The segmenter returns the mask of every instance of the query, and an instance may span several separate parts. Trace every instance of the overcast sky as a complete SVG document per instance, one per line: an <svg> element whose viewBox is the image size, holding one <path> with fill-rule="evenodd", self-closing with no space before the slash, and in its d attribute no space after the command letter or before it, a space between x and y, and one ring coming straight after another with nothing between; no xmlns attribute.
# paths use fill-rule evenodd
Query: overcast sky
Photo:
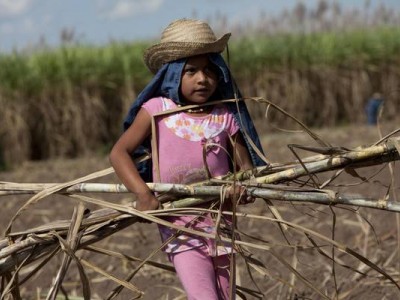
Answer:
<svg viewBox="0 0 400 300"><path fill-rule="evenodd" d="M0 52L10 52L13 48L20 49L36 43L42 38L50 45L57 45L60 40L60 33L63 28L73 29L75 36L82 41L100 45L106 43L111 39L131 41L139 39L158 38L163 28L175 19L185 17L193 17L194 13L201 19L213 16L218 12L228 17L231 23L259 18L261 11L267 14L278 14L286 8L292 8L300 0L0 0ZM342 6L363 7L366 1L371 2L373 6L383 2L387 7L400 8L400 0L341 0L337 0ZM306 7L312 7L318 0L305 0Z"/></svg>

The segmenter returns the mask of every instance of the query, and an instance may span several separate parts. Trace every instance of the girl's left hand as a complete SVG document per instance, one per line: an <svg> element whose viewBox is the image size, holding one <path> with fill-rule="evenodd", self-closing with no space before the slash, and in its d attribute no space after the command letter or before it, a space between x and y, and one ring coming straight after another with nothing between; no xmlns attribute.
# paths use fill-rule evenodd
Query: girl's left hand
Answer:
<svg viewBox="0 0 400 300"><path fill-rule="evenodd" d="M229 199L233 199L236 193L236 199L238 204L245 204L254 203L254 202L256 198L248 192L246 187L242 185L236 185L234 190L233 186L230 187L228 191L227 196Z"/></svg>

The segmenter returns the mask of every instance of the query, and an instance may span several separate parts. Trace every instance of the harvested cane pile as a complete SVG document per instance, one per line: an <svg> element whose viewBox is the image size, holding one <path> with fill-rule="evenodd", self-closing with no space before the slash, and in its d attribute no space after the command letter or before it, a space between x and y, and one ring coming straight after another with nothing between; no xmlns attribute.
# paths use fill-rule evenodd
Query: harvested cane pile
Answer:
<svg viewBox="0 0 400 300"><path fill-rule="evenodd" d="M351 149L338 148L322 142L318 137L302 125L319 143L322 147L312 148L296 145L290 146L298 160L287 163L271 163L269 166L191 185L148 183L152 190L168 197L163 197L163 210L151 211L145 213L137 211L130 205L117 204L84 194L87 193L127 193L126 187L118 184L105 184L88 182L112 173L112 168L106 169L66 183L58 184L0 182L0 195L11 195L34 194L11 219L5 231L5 238L0 241L0 253L1 299L21 299L20 291L24 284L57 256L63 256L51 288L46 293L46 299L56 299L60 292L67 294L63 285L71 262L76 265L79 273L83 300L93 298L88 270L118 284L108 295L100 298L113 299L125 289L130 291L130 298L140 298L144 293L131 281L145 265L168 272L174 272L172 266L151 260L161 247L156 249L145 258L138 258L97 247L96 243L144 219L155 223L175 227L159 217L174 214L201 214L207 211L213 211L217 217L221 214L233 214L238 226L244 219L261 228L267 223L276 225L284 242L278 246L293 250L291 262L287 260L283 252L277 251L277 244L268 240L268 236L261 238L243 231L237 226L231 240L250 275L252 286L237 284L237 292L243 299L266 298L269 292L286 287L286 299L343 299L352 294L351 288L339 286L336 276L339 268L349 270L356 282L367 281L391 286L400 291L396 270L387 270L363 254L337 241L334 232L329 236L284 219L274 203L282 201L295 207L299 204L325 205L332 210L332 223L336 223L334 209L350 210L360 218L354 207L367 207L393 212L400 212L400 203L391 198L390 187L386 196L380 199L372 199L363 195L339 192L331 188L332 184L341 174L346 173L362 181L369 181L358 173L359 168L378 166L392 168L392 163L400 158L400 138L395 137L398 129L370 146ZM77 204L70 220L61 220L20 231L13 231L13 224L35 204L54 194L61 194L76 200ZM227 187L234 184L240 184L247 187L248 192L263 200L270 214L250 214L242 211L224 212L217 209ZM332 282L328 289L311 275L300 272L302 252L313 251L313 255L326 259ZM109 271L97 266L81 253L99 253L106 257L116 257L124 261L137 263L124 279L118 278ZM290 271L291 277L285 279L263 262L255 253L270 255L282 267ZM262 278L275 281L276 285L264 290L254 277L254 272ZM301 158L297 155L295 148L319 152L320 154ZM208 235L186 228L176 228L181 231L203 236ZM198 203L210 203L209 209L194 208ZM95 205L102 208L90 212L85 208L89 205ZM300 243L294 238L296 234L306 239ZM217 235L207 237L225 239ZM329 172L333 174L323 178Z"/></svg>

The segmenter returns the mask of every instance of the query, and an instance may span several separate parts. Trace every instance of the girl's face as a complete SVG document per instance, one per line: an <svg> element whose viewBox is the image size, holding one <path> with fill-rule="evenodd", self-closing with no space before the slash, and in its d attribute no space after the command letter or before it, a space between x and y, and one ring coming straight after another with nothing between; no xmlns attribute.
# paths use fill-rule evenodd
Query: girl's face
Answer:
<svg viewBox="0 0 400 300"><path fill-rule="evenodd" d="M205 102L212 96L215 91L217 87L218 81L218 77L216 71L216 67L211 63L206 55L201 55L188 58L182 73L181 84L181 92L183 96L187 103L192 104L201 104Z"/></svg>

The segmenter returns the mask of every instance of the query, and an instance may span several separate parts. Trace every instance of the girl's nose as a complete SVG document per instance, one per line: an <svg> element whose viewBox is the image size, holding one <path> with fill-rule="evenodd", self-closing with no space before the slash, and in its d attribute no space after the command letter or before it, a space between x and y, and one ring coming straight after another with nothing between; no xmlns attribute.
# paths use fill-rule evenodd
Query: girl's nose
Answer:
<svg viewBox="0 0 400 300"><path fill-rule="evenodd" d="M197 76L199 82L205 82L207 78L207 76L204 71L199 70Z"/></svg>

